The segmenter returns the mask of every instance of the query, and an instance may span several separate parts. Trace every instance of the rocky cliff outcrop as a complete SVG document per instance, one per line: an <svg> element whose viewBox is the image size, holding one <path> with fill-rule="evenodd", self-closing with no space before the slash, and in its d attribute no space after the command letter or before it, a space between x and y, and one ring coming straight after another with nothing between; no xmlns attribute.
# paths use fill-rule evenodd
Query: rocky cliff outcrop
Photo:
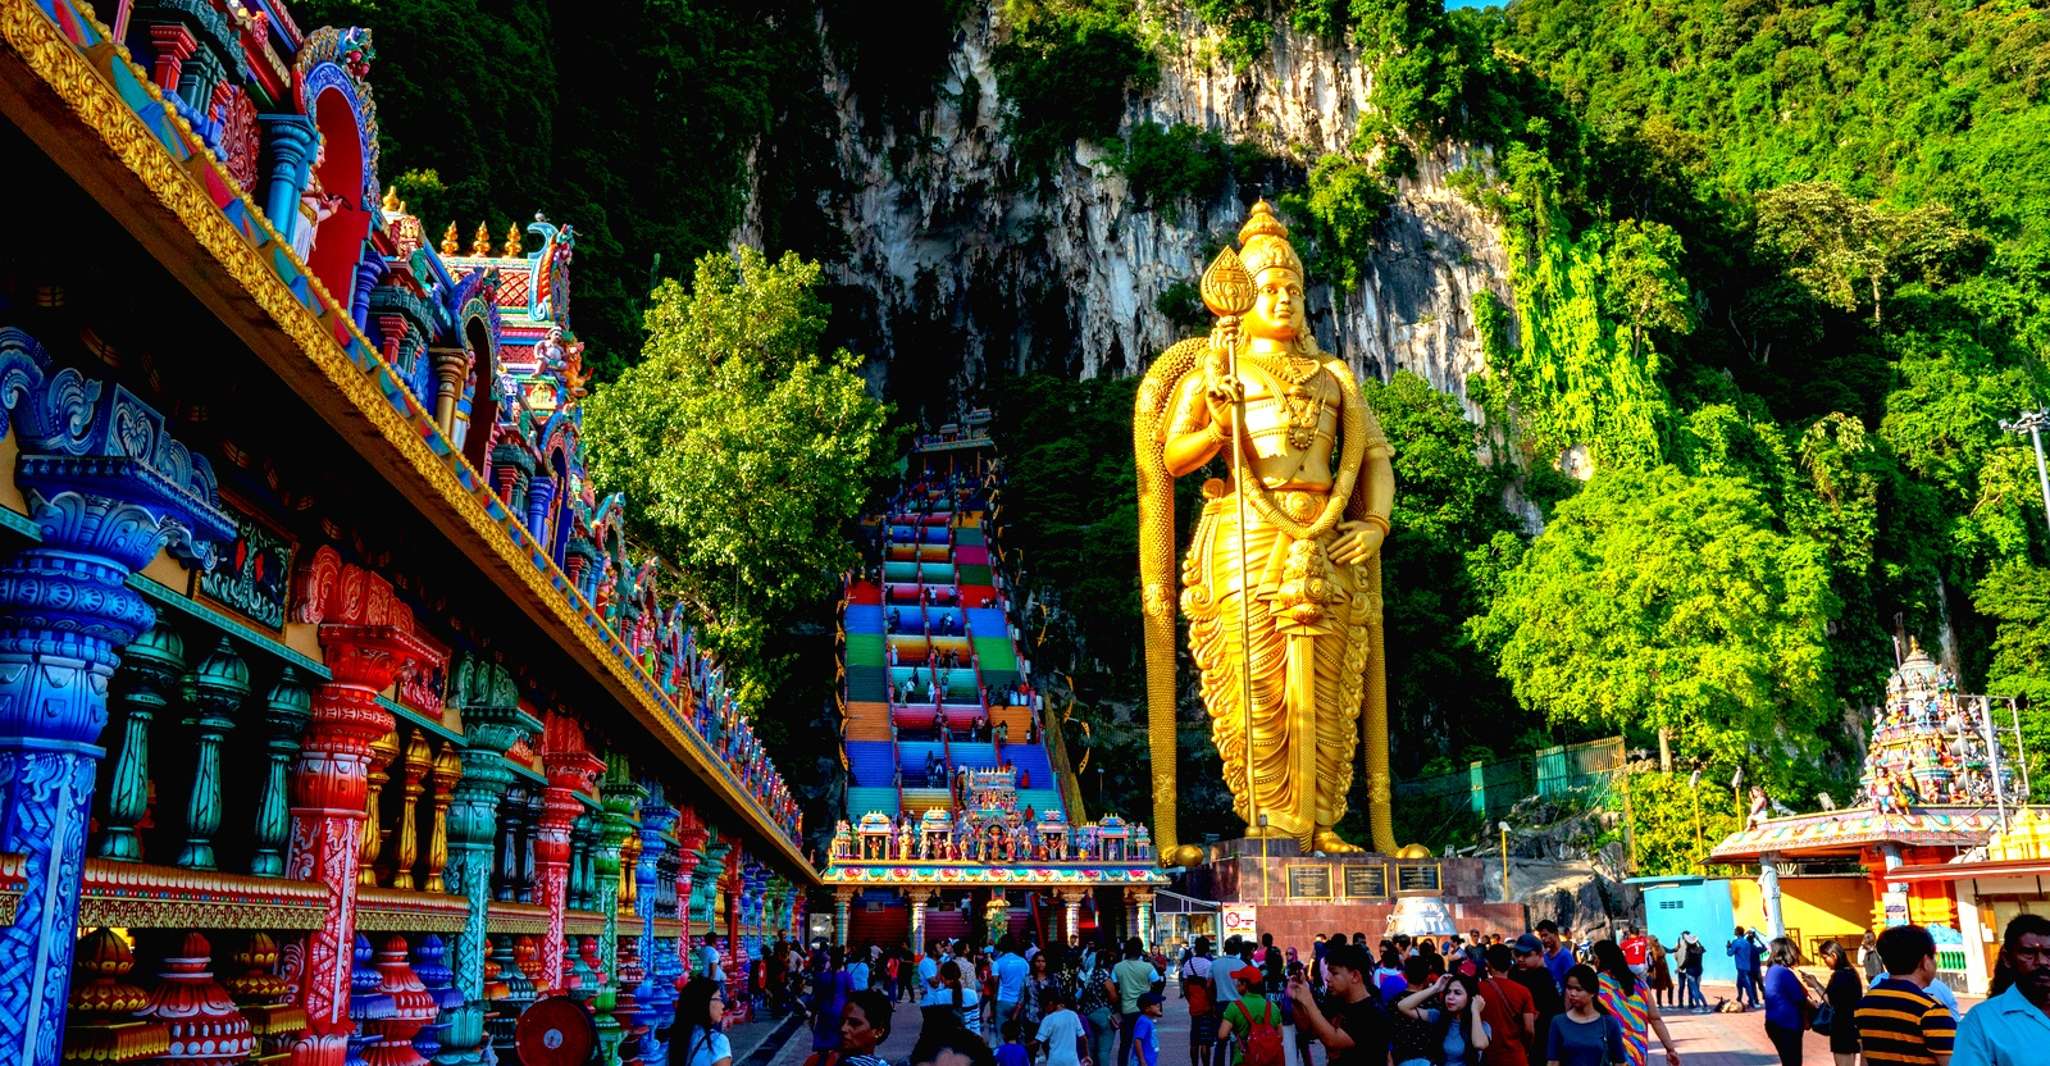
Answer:
<svg viewBox="0 0 2050 1066"><path fill-rule="evenodd" d="M927 395L943 395L996 369L1046 370L1083 376L1133 373L1184 332L1155 308L1155 299L1176 282L1193 282L1255 196L1279 191L1245 186L1206 202L1140 207L1123 178L1104 164L1104 147L1078 143L1039 192L1016 180L1018 164L1001 129L1003 101L991 54L1004 29L988 6L969 13L958 27L944 78L918 131L865 128L855 90L829 61L824 89L835 105L837 170L847 184L823 204L846 242L846 255L830 266L836 283L862 295L858 346L878 358L876 373L901 391L916 376ZM1441 149L1420 160L1414 176L1401 182L1358 291L1343 292L1316 278L1308 304L1321 345L1380 378L1406 368L1464 400L1466 378L1483 364L1469 309L1476 289L1504 286L1505 251L1493 227L1446 185L1448 174L1471 163L1459 149ZM1129 96L1124 123L1189 123L1259 147L1302 168L1351 140L1368 96L1370 69L1357 53L1278 26L1269 54L1242 74L1215 58L1212 34L1185 13L1160 36L1161 76L1153 89ZM738 239L759 233L759 219L749 219Z"/></svg>

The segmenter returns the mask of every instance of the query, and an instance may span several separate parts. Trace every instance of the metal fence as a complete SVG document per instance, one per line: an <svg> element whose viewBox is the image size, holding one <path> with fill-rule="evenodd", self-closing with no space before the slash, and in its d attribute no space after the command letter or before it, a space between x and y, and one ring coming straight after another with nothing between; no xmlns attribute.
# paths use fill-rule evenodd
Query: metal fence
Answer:
<svg viewBox="0 0 2050 1066"><path fill-rule="evenodd" d="M1613 775L1625 768L1625 748L1621 737L1610 737L1581 743L1544 748L1525 756L1492 762L1471 762L1466 770L1396 783L1396 797L1407 804L1422 801L1451 807L1463 803L1472 813L1483 818L1497 817L1528 796L1556 796L1583 789L1606 790Z"/></svg>

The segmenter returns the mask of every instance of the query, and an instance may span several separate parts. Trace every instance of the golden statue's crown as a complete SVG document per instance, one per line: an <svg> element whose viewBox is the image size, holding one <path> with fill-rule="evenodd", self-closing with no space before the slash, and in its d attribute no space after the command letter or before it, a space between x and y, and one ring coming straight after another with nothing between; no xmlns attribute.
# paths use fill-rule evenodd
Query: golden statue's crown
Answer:
<svg viewBox="0 0 2050 1066"><path fill-rule="evenodd" d="M1288 230L1265 200L1261 199L1252 206L1247 220L1238 233L1241 244L1239 255L1248 274L1257 277L1262 270L1275 267L1285 267L1301 278L1304 274L1303 264L1287 238Z"/></svg>

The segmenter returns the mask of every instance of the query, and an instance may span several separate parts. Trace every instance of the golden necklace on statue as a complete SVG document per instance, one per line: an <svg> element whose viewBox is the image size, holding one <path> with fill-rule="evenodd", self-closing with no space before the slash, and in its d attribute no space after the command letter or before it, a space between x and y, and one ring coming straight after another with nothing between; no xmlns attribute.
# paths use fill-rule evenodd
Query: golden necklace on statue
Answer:
<svg viewBox="0 0 2050 1066"><path fill-rule="evenodd" d="M1319 360L1290 353L1280 358L1260 358L1260 365L1287 384L1281 397L1286 417L1286 435L1289 446L1299 451L1312 447L1321 414L1321 402L1316 392L1307 383L1322 368Z"/></svg>

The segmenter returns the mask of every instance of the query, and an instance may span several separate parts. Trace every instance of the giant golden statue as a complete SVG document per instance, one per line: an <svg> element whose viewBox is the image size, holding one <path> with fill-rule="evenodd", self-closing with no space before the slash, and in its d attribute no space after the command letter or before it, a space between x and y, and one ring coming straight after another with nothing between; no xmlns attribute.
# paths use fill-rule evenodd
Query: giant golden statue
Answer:
<svg viewBox="0 0 2050 1066"><path fill-rule="evenodd" d="M1181 844L1176 825L1174 479L1226 459L1231 478L1204 483L1204 506L1180 574L1179 600L1228 787L1251 836L1295 840L1308 851L1358 852L1337 836L1364 731L1374 849L1392 854L1380 558L1393 496L1392 451L1347 365L1319 351L1304 315L1304 270L1283 226L1263 200L1239 232L1240 249L1225 249L1202 277L1203 300L1217 318L1211 336L1177 342L1155 361L1136 396L1134 434L1138 476L1141 568L1156 844L1168 865L1200 861L1200 849Z"/></svg>

